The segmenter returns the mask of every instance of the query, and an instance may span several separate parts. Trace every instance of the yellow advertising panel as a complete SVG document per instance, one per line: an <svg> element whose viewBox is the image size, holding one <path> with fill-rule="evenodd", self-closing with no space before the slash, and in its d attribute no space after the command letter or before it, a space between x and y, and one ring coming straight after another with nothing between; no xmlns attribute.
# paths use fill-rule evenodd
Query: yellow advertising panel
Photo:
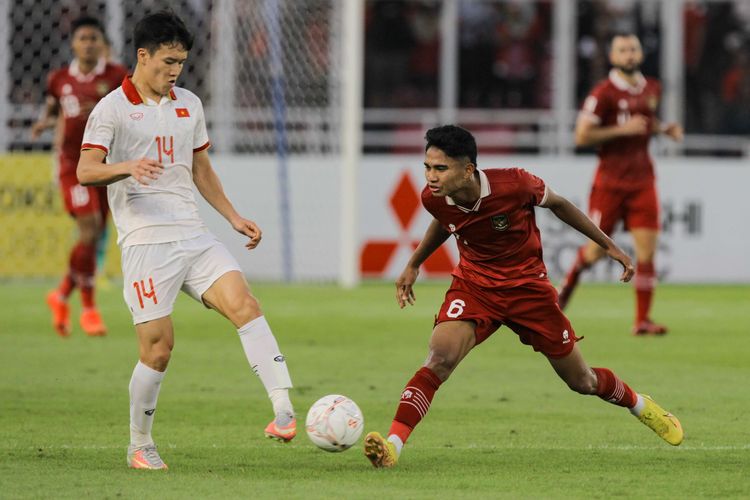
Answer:
<svg viewBox="0 0 750 500"><path fill-rule="evenodd" d="M21 153L0 155L0 241L0 279L33 277L37 278L60 277L66 269L70 249L76 238L76 228L73 220L64 209L53 168L54 162L53 155L48 153ZM115 241L114 228L110 227L103 273L109 277L120 276L120 256Z"/></svg>

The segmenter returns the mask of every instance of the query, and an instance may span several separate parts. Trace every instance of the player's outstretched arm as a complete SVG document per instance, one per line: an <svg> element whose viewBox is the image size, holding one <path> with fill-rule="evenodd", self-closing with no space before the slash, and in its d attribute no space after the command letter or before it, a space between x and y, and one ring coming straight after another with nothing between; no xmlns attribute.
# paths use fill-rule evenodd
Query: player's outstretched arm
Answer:
<svg viewBox="0 0 750 500"><path fill-rule="evenodd" d="M111 184L131 176L140 183L147 185L159 178L163 171L163 165L156 161L145 158L112 164L105 164L106 153L99 149L92 148L81 151L77 168L77 176L80 184L86 186L90 185L103 186Z"/></svg>
<svg viewBox="0 0 750 500"><path fill-rule="evenodd" d="M620 280L627 283L632 278L635 271L634 267L630 258L612 239L599 229L593 221L567 199L559 195L547 187L548 190L545 202L542 206L549 209L561 220L586 236L603 248L609 257L619 262L623 267L623 271Z"/></svg>
<svg viewBox="0 0 750 500"><path fill-rule="evenodd" d="M413 286L419 274L419 269L422 264L450 235L435 218L433 219L426 231L425 235L411 257L405 268L395 283L396 287L396 298L400 308L404 308L407 303L413 305L415 300L415 295L413 290Z"/></svg>
<svg viewBox="0 0 750 500"><path fill-rule="evenodd" d="M662 122L657 119L653 119L653 131L654 135L663 134L669 137L676 142L682 142L684 136L684 132L683 127L679 124L674 122L666 123Z"/></svg>
<svg viewBox="0 0 750 500"><path fill-rule="evenodd" d="M193 154L193 180L199 191L206 201L230 223L235 230L249 238L245 246L250 250L256 247L261 242L262 232L256 223L239 215L225 194L221 182L211 165L207 150L203 150Z"/></svg>
<svg viewBox="0 0 750 500"><path fill-rule="evenodd" d="M649 133L648 126L648 121L645 116L637 114L631 116L627 121L622 124L607 126L602 126L595 123L585 116L579 117L576 124L575 137L576 146L583 147L594 146L617 138L638 135L646 135Z"/></svg>

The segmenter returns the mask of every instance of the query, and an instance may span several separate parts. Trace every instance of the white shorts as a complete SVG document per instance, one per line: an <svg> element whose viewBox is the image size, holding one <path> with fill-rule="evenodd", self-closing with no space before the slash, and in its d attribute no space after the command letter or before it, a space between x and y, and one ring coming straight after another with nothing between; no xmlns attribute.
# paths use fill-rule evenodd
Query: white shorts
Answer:
<svg viewBox="0 0 750 500"><path fill-rule="evenodd" d="M230 271L241 271L240 266L224 245L213 234L208 233L191 239L157 244L133 245L122 249L122 266L124 282L123 292L125 301L131 312L134 324L138 324L170 315L180 288L197 301L202 302L202 296L218 278Z"/></svg>

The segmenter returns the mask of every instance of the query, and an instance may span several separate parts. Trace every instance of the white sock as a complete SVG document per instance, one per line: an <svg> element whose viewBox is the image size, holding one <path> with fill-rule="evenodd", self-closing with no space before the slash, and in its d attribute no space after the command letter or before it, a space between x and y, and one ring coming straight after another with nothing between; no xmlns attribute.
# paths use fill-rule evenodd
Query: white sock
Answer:
<svg viewBox="0 0 750 500"><path fill-rule="evenodd" d="M293 414L292 406L288 396L288 389L293 387L285 360L279 349L277 342L264 316L260 316L238 329L238 334L248 361L252 369L259 377L271 399L276 414L285 412Z"/></svg>
<svg viewBox="0 0 750 500"><path fill-rule="evenodd" d="M400 454L404 444L399 436L393 434L389 436L388 436L387 440L394 444L398 456Z"/></svg>
<svg viewBox="0 0 750 500"><path fill-rule="evenodd" d="M630 409L631 414L632 414L637 417L641 415L642 412L645 407L645 400L640 394L636 393L637 397L637 400L635 405L631 408Z"/></svg>
<svg viewBox="0 0 750 500"><path fill-rule="evenodd" d="M135 446L143 446L153 444L151 433L156 405L160 388L165 372L156 371L139 361L134 368L129 387L130 399L130 428L131 444Z"/></svg>
<svg viewBox="0 0 750 500"><path fill-rule="evenodd" d="M288 389L274 389L269 392L269 397L272 403L276 417L277 425L284 426L288 425L294 417L294 412L288 393Z"/></svg>

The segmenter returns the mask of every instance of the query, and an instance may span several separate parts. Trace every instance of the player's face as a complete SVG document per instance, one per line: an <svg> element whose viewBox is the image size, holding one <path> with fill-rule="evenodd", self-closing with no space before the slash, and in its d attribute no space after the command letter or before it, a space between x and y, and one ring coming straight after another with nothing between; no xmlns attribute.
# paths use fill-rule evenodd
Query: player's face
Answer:
<svg viewBox="0 0 750 500"><path fill-rule="evenodd" d="M167 95L176 82L182 70L187 57L188 53L180 44L162 44L159 48L152 53L143 48L138 50L138 64L143 70L146 82L151 89L159 95L163 96Z"/></svg>
<svg viewBox="0 0 750 500"><path fill-rule="evenodd" d="M104 54L106 46L103 34L98 28L91 26L81 26L74 32L71 43L72 52L75 58L87 64L95 64Z"/></svg>
<svg viewBox="0 0 750 500"><path fill-rule="evenodd" d="M617 36L612 41L610 53L610 63L616 68L626 74L631 74L639 69L643 59L642 49L638 38L634 36Z"/></svg>
<svg viewBox="0 0 750 500"><path fill-rule="evenodd" d="M450 196L453 198L456 193L471 186L475 167L465 157L461 158L454 158L447 155L437 147L432 146L427 149L425 156L425 177L429 188L433 196L437 197Z"/></svg>

